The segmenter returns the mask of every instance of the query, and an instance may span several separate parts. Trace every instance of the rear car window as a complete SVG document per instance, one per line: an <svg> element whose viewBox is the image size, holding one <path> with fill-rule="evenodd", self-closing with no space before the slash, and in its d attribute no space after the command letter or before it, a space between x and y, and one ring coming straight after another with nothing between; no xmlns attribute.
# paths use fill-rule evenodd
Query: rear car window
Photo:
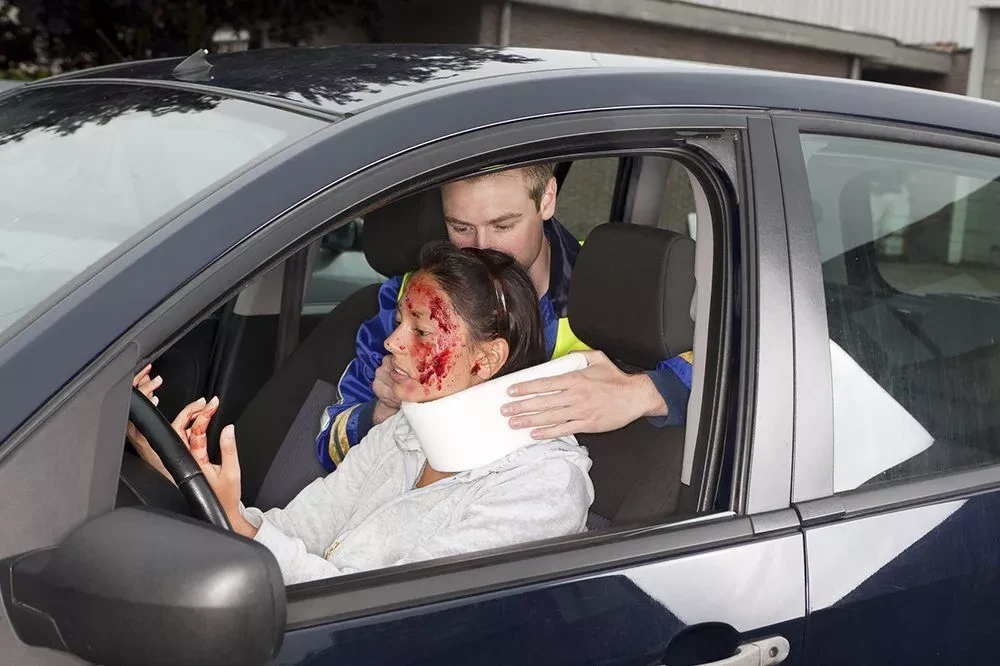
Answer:
<svg viewBox="0 0 1000 666"><path fill-rule="evenodd" d="M834 402L835 490L847 490L864 484L913 478L927 474L1000 463L1000 326L1000 158L924 146L839 136L803 135L802 142L819 238L831 344Z"/></svg>
<svg viewBox="0 0 1000 666"><path fill-rule="evenodd" d="M93 84L26 89L0 102L0 341L29 320L31 311L58 294L104 258L122 252L183 209L250 164L325 125L321 121L245 101L162 87Z"/></svg>

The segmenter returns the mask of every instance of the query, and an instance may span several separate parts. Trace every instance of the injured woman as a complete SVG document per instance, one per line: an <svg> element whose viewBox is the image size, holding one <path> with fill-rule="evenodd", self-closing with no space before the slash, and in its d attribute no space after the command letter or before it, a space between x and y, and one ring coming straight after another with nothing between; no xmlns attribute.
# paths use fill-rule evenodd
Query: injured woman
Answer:
<svg viewBox="0 0 1000 666"><path fill-rule="evenodd" d="M492 250L458 249L444 241L424 248L420 267L405 284L397 311L397 327L384 344L391 357L392 381L402 409L372 430L358 446L352 447L336 471L307 485L285 508L263 511L242 506L236 433L231 425L221 430L221 465L209 462L205 432L219 401L199 401L183 409L173 423L217 495L235 531L266 546L277 557L286 585L582 532L594 494L587 451L571 436L539 441L509 428L499 411L509 382L561 373L583 358L576 354L547 364L536 292L526 272L509 256ZM139 434L129 431L143 459L162 470L159 460Z"/></svg>

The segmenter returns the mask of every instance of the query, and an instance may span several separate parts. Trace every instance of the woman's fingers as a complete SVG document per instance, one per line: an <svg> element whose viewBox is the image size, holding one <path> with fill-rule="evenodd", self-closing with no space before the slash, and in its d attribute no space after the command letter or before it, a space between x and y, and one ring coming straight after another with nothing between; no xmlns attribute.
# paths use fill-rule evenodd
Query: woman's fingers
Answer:
<svg viewBox="0 0 1000 666"><path fill-rule="evenodd" d="M184 443L187 444L190 436L189 427L192 420L205 408L206 402L203 397L198 400L189 404L183 408L181 410L172 422L172 427Z"/></svg>
<svg viewBox="0 0 1000 666"><path fill-rule="evenodd" d="M144 381L147 377L152 368L151 364L148 364L134 376L132 382L133 387L138 387L142 381Z"/></svg>
<svg viewBox="0 0 1000 666"><path fill-rule="evenodd" d="M163 383L162 375L154 378L147 378L139 383L137 387L139 391L152 401L156 400L154 393Z"/></svg>
<svg viewBox="0 0 1000 666"><path fill-rule="evenodd" d="M203 434L192 434L188 441L189 449L192 456L202 469L205 471L205 468L211 466L208 454L207 445L207 435Z"/></svg>
<svg viewBox="0 0 1000 666"><path fill-rule="evenodd" d="M216 396L211 401L207 403L203 409L198 412L190 429L191 436L203 435L206 433L211 420L219 406L219 400Z"/></svg>
<svg viewBox="0 0 1000 666"><path fill-rule="evenodd" d="M222 431L220 438L221 460L223 475L232 480L237 481L240 479L240 471L234 425L227 425Z"/></svg>

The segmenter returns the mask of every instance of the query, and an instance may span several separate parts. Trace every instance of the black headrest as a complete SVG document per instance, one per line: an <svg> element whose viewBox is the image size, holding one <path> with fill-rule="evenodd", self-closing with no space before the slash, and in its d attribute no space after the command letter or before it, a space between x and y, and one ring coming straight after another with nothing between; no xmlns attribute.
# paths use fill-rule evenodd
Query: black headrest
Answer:
<svg viewBox="0 0 1000 666"><path fill-rule="evenodd" d="M365 255L369 265L382 275L389 277L401 275L416 268L419 264L420 249L429 241L447 238L447 231L444 223L440 192L437 188L432 188L390 203L365 216L362 240Z"/></svg>
<svg viewBox="0 0 1000 666"><path fill-rule="evenodd" d="M657 362L693 350L694 324L690 313L695 284L694 268L695 244L691 238L668 230L630 224L611 223L598 226L591 232L581 250L573 271L569 299L569 317L574 333L591 347L603 351L610 357L641 368L654 368Z"/></svg>

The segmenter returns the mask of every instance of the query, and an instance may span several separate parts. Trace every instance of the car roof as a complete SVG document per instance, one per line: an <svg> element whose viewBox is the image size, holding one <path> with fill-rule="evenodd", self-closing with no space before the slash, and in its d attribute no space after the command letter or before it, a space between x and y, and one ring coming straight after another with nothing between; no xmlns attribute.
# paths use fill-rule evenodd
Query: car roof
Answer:
<svg viewBox="0 0 1000 666"><path fill-rule="evenodd" d="M325 47L269 49L206 55L212 69L207 74L179 79L173 71L185 58L169 58L118 64L52 77L49 82L122 79L195 84L341 117L356 114L384 103L423 92L465 84L495 86L526 77L550 82L594 71L644 73L640 80L650 81L650 75L667 84L630 92L628 99L607 100L595 88L592 107L651 105L784 109L859 116L953 129L992 136L1000 135L1000 104L932 91L867 82L635 56L535 49L467 46L356 44Z"/></svg>
<svg viewBox="0 0 1000 666"><path fill-rule="evenodd" d="M665 62L633 57L607 56L596 59L589 54L548 50L436 45L385 45L356 44L325 47L284 48L206 55L212 68L205 78L191 77L189 81L243 93L256 94L344 115L353 114L375 105L406 95L442 86L520 73L600 67L611 60ZM177 81L173 70L184 58L168 58L115 65L70 73L57 79L92 79L121 78L157 81Z"/></svg>

